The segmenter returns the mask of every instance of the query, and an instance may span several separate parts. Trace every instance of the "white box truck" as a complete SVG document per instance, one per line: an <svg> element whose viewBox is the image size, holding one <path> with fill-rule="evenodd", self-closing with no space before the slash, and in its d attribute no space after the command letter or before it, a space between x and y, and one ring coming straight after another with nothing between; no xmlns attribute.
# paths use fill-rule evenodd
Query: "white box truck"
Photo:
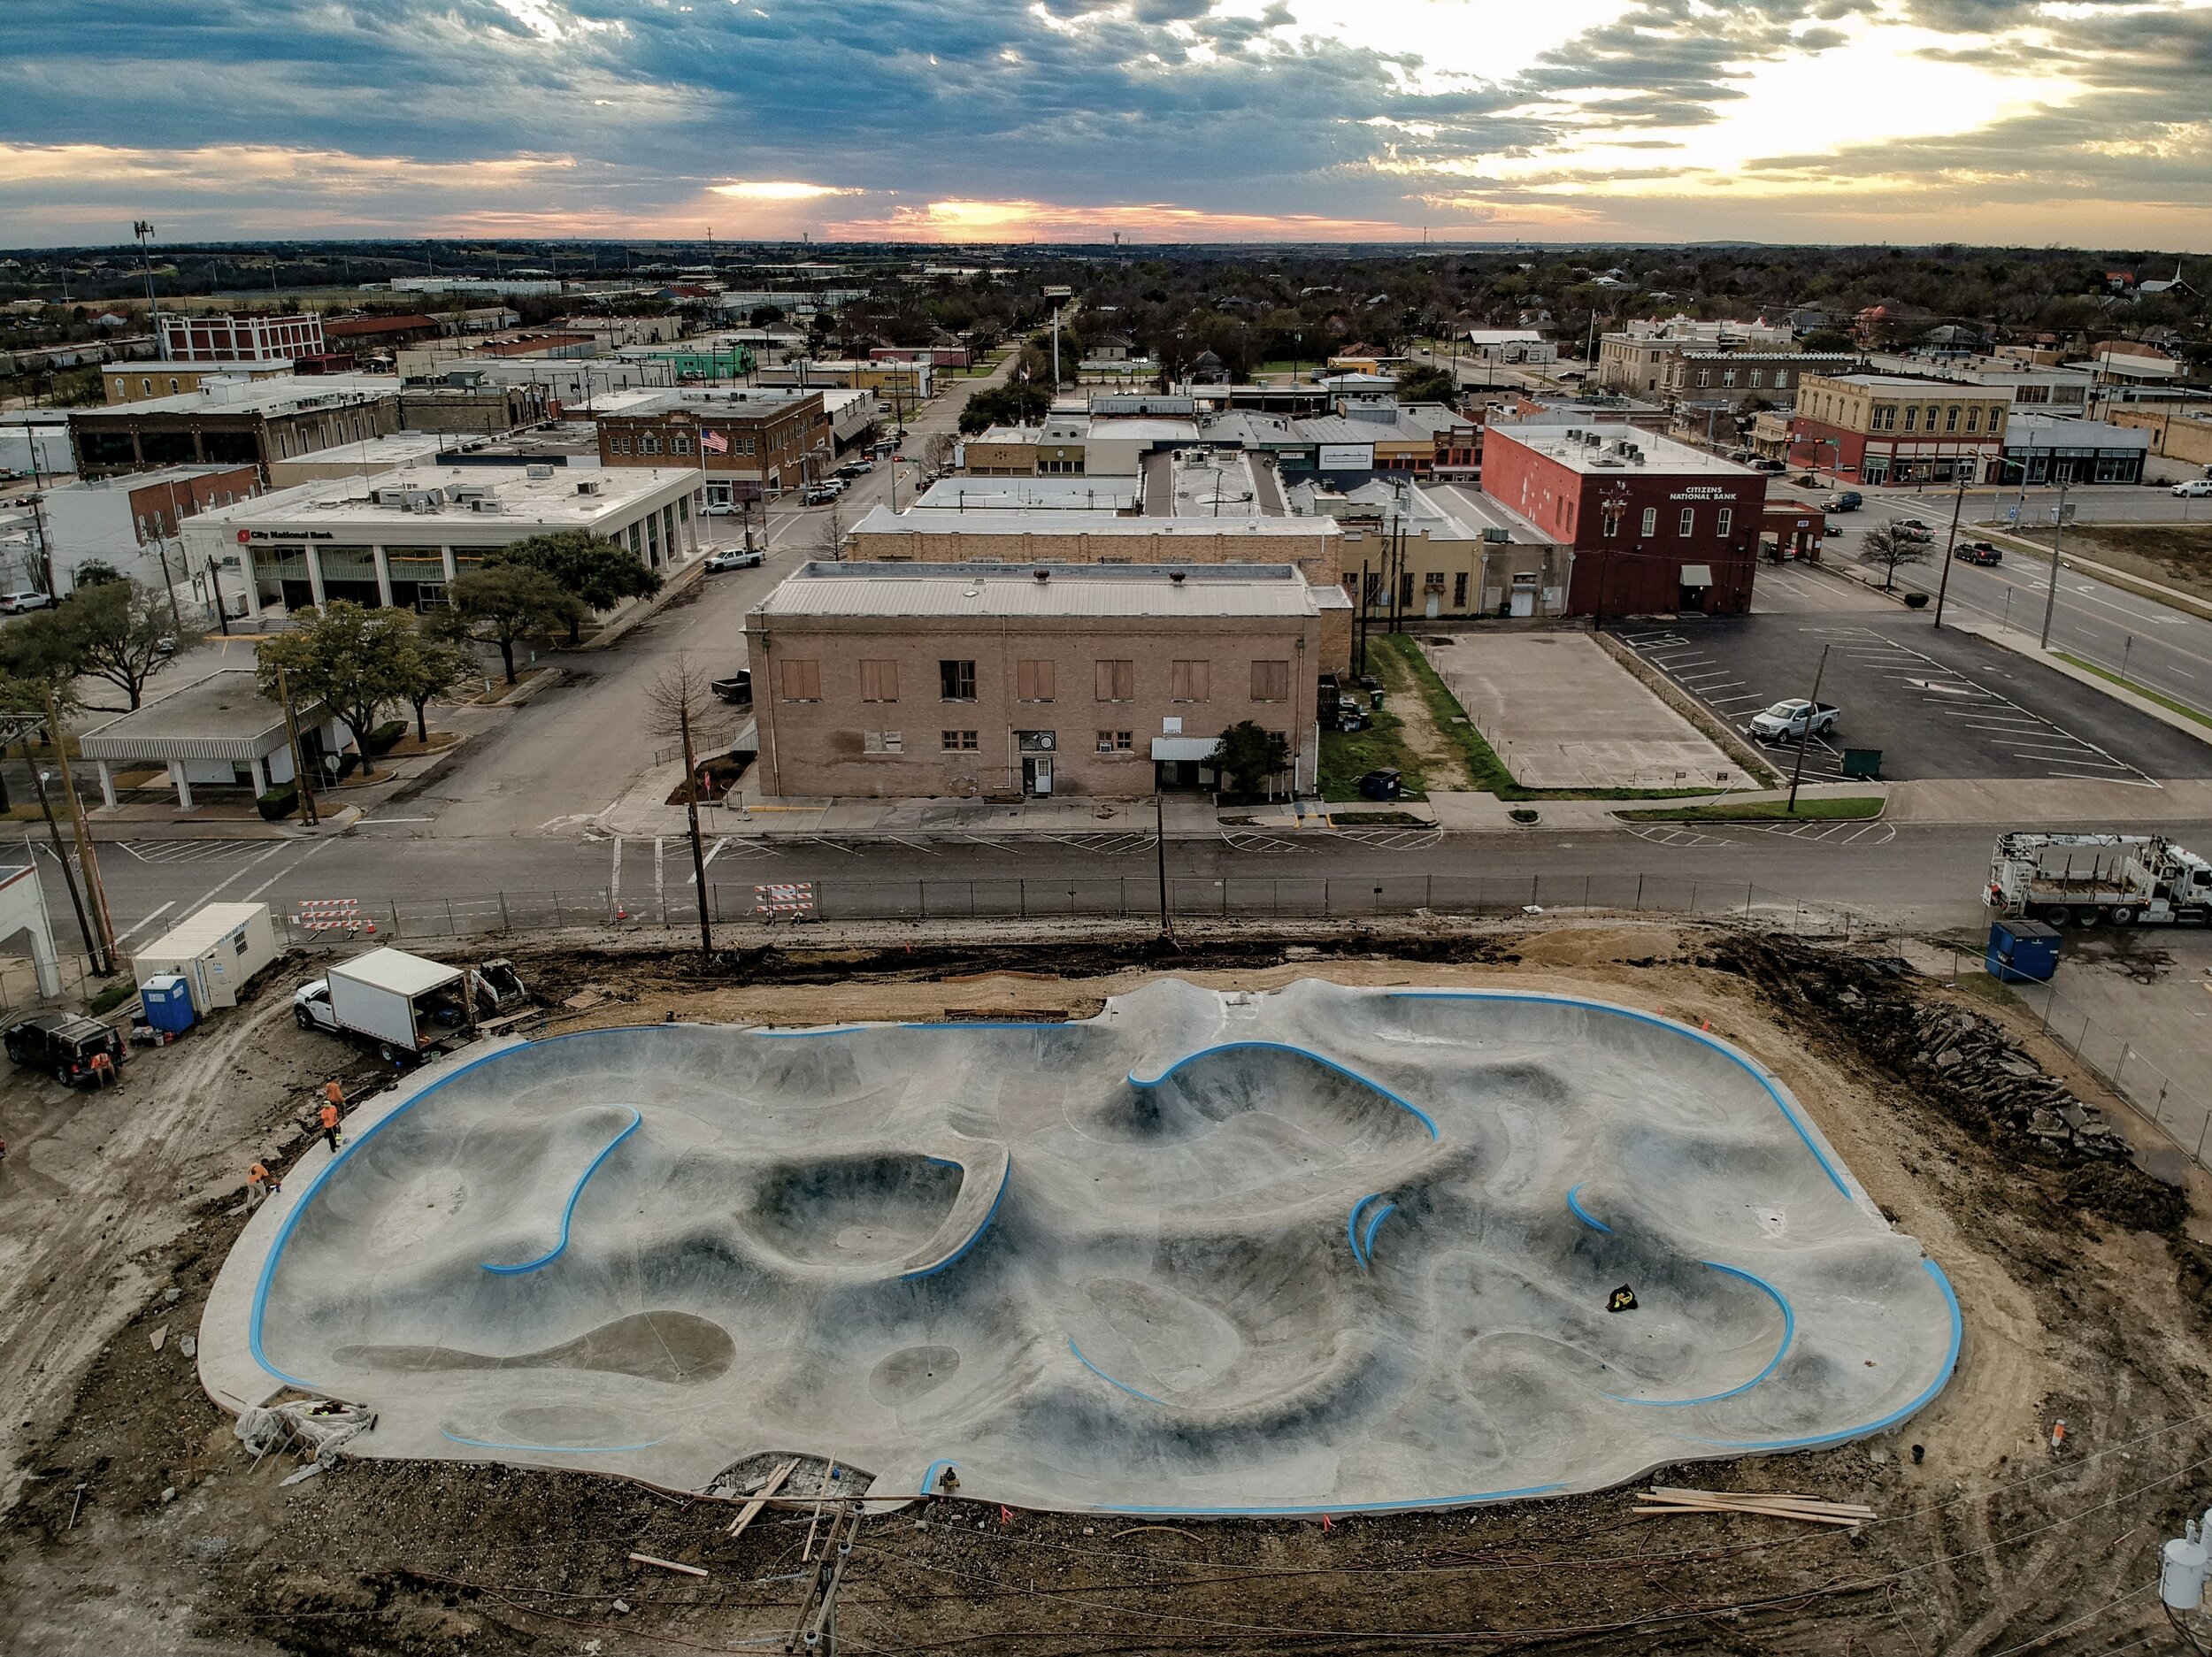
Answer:
<svg viewBox="0 0 2212 1657"><path fill-rule="evenodd" d="M280 949L269 905L260 903L209 903L133 955L134 982L142 988L149 979L166 974L181 975L190 986L195 1010L203 1016L213 1009L235 1006L239 991L251 977L275 961Z"/></svg>
<svg viewBox="0 0 2212 1657"><path fill-rule="evenodd" d="M303 986L294 995L295 1019L303 1029L321 1029L374 1044L387 1061L417 1056L465 1024L462 988L465 970L387 947L331 967L324 978Z"/></svg>

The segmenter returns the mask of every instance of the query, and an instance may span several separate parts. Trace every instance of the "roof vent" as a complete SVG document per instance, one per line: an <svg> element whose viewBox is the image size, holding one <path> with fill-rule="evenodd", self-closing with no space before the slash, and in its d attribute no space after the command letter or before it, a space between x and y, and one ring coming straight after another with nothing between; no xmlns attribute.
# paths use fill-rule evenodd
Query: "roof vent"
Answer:
<svg viewBox="0 0 2212 1657"><path fill-rule="evenodd" d="M1186 580L1186 572L1181 571L1175 571L1171 572L1169 578L1171 583L1180 585Z"/></svg>
<svg viewBox="0 0 2212 1657"><path fill-rule="evenodd" d="M1034 579L1040 582L1044 582L1049 580L1051 572L1048 569L1038 568L1033 572Z"/></svg>

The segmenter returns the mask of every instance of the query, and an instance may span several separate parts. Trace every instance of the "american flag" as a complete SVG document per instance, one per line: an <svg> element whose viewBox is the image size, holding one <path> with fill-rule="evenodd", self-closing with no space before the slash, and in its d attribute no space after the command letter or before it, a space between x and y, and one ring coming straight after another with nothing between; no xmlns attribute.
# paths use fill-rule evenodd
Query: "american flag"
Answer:
<svg viewBox="0 0 2212 1657"><path fill-rule="evenodd" d="M702 452L711 454L727 454L729 448L728 441L725 435L718 431L708 429L702 432L700 441Z"/></svg>

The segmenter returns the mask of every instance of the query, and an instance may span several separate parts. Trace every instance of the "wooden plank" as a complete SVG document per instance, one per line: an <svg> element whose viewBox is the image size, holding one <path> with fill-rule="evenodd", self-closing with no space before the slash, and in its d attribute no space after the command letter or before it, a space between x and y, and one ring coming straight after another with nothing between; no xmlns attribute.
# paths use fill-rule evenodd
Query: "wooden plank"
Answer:
<svg viewBox="0 0 2212 1657"><path fill-rule="evenodd" d="M710 1574L705 1569L694 1566L664 1559L637 1552L631 1552L626 1557L632 1561L701 1578L707 1578Z"/></svg>
<svg viewBox="0 0 2212 1657"><path fill-rule="evenodd" d="M780 1464L752 1498L748 1500L736 1519L728 1528L727 1534L733 1538L741 1535L764 1508L768 1502L800 1464L796 1457Z"/></svg>
<svg viewBox="0 0 2212 1657"><path fill-rule="evenodd" d="M1760 1516L1791 1519L1801 1522L1856 1528L1867 1523L1863 1518L1851 1515L1832 1515L1784 1509L1722 1508L1698 1506L1652 1506L1637 1508L1633 1514L1637 1518L1687 1515Z"/></svg>
<svg viewBox="0 0 2212 1657"><path fill-rule="evenodd" d="M807 1534L802 1557L803 1563L811 1561L817 1530L830 1484L834 1477L837 1463L833 1456L828 1460L824 1477L822 1491L818 1496ZM833 1516L833 1533L835 1528L835 1520Z"/></svg>

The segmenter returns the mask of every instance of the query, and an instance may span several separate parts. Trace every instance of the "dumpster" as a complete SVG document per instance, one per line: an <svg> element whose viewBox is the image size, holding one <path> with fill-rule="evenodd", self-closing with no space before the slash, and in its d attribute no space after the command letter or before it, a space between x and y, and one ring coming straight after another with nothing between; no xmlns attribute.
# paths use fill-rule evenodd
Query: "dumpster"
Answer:
<svg viewBox="0 0 2212 1657"><path fill-rule="evenodd" d="M1985 957L1985 970L2001 982L2047 982L2055 974L2062 935L2056 930L2039 922L2008 919L1992 923Z"/></svg>
<svg viewBox="0 0 2212 1657"><path fill-rule="evenodd" d="M155 1029L172 1035L180 1034L190 1028L196 1019L189 982L180 974L171 973L151 977L141 987L141 999L146 1023Z"/></svg>
<svg viewBox="0 0 2212 1657"><path fill-rule="evenodd" d="M1402 797L1402 772L1392 769L1380 769L1365 773L1359 781L1359 791L1363 799L1380 802L1397 800Z"/></svg>
<svg viewBox="0 0 2212 1657"><path fill-rule="evenodd" d="M1843 776L1853 779L1878 779L1883 750L1865 748L1847 748L1843 751L1841 768Z"/></svg>

